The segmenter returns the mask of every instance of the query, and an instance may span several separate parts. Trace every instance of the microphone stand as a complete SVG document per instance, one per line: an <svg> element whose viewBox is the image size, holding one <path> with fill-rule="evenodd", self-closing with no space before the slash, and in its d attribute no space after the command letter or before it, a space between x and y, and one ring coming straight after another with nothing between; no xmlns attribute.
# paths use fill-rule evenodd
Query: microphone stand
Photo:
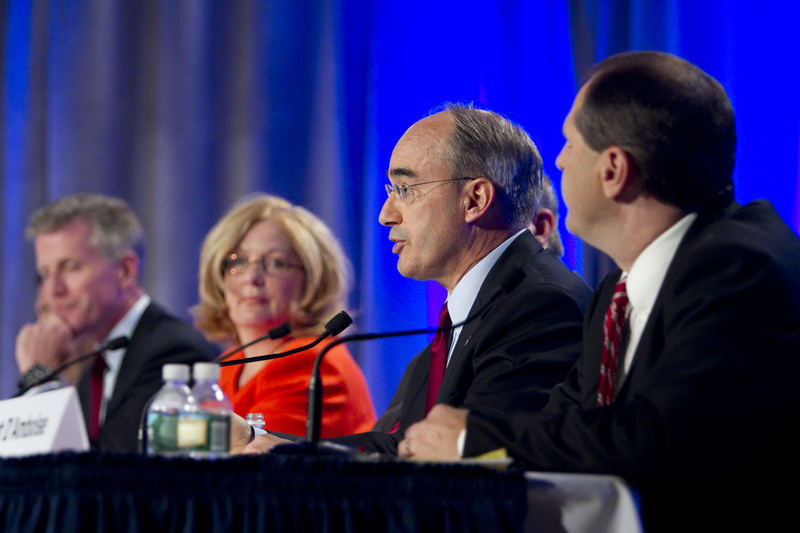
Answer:
<svg viewBox="0 0 800 533"><path fill-rule="evenodd" d="M370 333L349 335L334 340L322 349L315 359L309 383L308 394L308 412L306 425L307 433L306 442L316 446L319 442L321 428L322 408L323 388L320 369L322 360L327 352L336 346L351 341L373 340L387 338L435 333L441 330L438 328L426 328L421 329L380 333ZM458 328L463 325L466 321L447 328L442 328L441 331Z"/></svg>

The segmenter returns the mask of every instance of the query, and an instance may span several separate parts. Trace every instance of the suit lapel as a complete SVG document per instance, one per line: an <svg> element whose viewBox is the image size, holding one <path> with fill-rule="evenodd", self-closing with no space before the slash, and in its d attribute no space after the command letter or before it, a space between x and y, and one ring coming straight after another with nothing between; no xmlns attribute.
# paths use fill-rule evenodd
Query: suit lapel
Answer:
<svg viewBox="0 0 800 533"><path fill-rule="evenodd" d="M710 223L727 215L740 206L737 202L732 202L729 207L721 211L716 209L699 213L697 218L692 224L682 239L667 271L645 327L638 343L629 372L617 395L619 397L625 395L630 382L645 382L633 376L640 370L645 373L655 364L655 360L662 352L666 342L663 317L665 304L676 293L679 287L673 287L676 269L684 268L682 258L687 255L685 250L692 245ZM590 346L602 347L602 329L601 328L599 340L595 340ZM610 303L611 293L609 293L606 308ZM599 375L599 358L598 360L598 377Z"/></svg>
<svg viewBox="0 0 800 533"><path fill-rule="evenodd" d="M82 412L87 430L90 426L89 422L90 418L90 385L91 366L88 366L79 379L77 387Z"/></svg>
<svg viewBox="0 0 800 533"><path fill-rule="evenodd" d="M431 356L431 345L429 344L412 362L413 367L409 371L411 372L403 398L404 406L401 410L400 428L403 430L409 425L424 418L424 412L426 400Z"/></svg>
<svg viewBox="0 0 800 533"><path fill-rule="evenodd" d="M141 358L138 355L142 343L136 341L141 337L145 335L148 330L155 322L159 316L160 312L159 308L151 303L145 310L142 315L131 336L130 343L123 358L114 388L112 396L107 406L106 413L106 418L122 405L122 401L130 387L134 385L131 377L140 375Z"/></svg>
<svg viewBox="0 0 800 533"><path fill-rule="evenodd" d="M501 294L487 309L483 309L492 299L501 285L518 274L523 265L531 260L536 253L541 253L543 249L531 234L524 234L514 240L499 258L487 275L470 310L468 317L472 317L474 313L481 312L481 315L463 326L450 360L444 375L441 387L437 396L437 401L444 403L451 403L454 398L460 394L458 383L464 380L466 375L471 383L472 371L471 365L473 349L470 342L473 336L480 328L486 314L492 311L494 307L503 301L506 296Z"/></svg>
<svg viewBox="0 0 800 533"><path fill-rule="evenodd" d="M684 268L682 257L686 256L686 248L692 246L694 242L711 222L725 216L740 205L736 202L732 202L730 206L722 211L716 210L699 213L697 218L686 232L678 247L671 263L667 271L634 355L633 361L627 377L620 390L620 395L626 390L631 377L641 368L645 372L652 367L653 361L661 353L666 342L663 317L665 304L680 288L674 286L675 273L677 269ZM642 362L649 358L650 362Z"/></svg>

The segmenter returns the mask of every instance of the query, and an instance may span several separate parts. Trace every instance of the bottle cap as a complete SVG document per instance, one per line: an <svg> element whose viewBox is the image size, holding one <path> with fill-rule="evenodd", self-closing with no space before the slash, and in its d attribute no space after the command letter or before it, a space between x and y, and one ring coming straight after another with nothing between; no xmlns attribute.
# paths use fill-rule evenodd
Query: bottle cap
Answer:
<svg viewBox="0 0 800 533"><path fill-rule="evenodd" d="M189 365L181 364L165 364L162 368L162 379L165 381L179 381L186 382L189 380L190 370Z"/></svg>
<svg viewBox="0 0 800 533"><path fill-rule="evenodd" d="M216 363L201 363L199 362L194 364L193 369L194 380L218 380L220 371L219 365Z"/></svg>

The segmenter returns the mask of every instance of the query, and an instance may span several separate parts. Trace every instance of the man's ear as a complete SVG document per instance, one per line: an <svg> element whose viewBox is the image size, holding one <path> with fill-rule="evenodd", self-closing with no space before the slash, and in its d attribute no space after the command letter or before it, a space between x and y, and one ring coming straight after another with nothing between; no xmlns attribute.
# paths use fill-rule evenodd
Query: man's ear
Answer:
<svg viewBox="0 0 800 533"><path fill-rule="evenodd" d="M547 248L550 235L556 223L556 220L553 212L547 208L541 207L536 210L528 227L528 228L536 239L543 247Z"/></svg>
<svg viewBox="0 0 800 533"><path fill-rule="evenodd" d="M472 223L484 216L493 207L497 200L494 184L488 179L484 177L480 177L468 181L465 191L466 192L465 219L466 223Z"/></svg>
<svg viewBox="0 0 800 533"><path fill-rule="evenodd" d="M122 256L118 262L119 268L119 277L120 285L127 286L133 283L138 283L140 264L139 258L132 251L128 251Z"/></svg>
<svg viewBox="0 0 800 533"><path fill-rule="evenodd" d="M629 153L619 146L611 146L603 151L600 155L601 184L606 197L610 199L628 201L638 196L640 186L637 166Z"/></svg>

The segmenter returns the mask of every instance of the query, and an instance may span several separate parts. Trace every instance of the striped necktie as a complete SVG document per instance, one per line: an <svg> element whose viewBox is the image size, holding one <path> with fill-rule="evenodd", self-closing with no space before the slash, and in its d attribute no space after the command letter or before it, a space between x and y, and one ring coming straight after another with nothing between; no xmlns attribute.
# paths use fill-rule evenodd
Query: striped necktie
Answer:
<svg viewBox="0 0 800 533"><path fill-rule="evenodd" d="M615 393L615 384L620 354L623 350L623 338L627 335L628 325L629 300L627 294L626 283L627 273L623 273L615 288L610 305L606 313L603 330L604 336L598 388L597 405L602 406L613 404Z"/></svg>

